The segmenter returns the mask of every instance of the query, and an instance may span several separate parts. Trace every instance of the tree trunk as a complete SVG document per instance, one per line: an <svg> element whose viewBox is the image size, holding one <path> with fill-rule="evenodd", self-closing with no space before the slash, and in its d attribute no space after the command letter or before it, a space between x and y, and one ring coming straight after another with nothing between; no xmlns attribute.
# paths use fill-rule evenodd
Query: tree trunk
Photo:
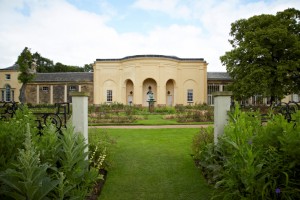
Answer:
<svg viewBox="0 0 300 200"><path fill-rule="evenodd" d="M23 83L20 89L20 93L19 98L20 103L26 103L26 97L25 93L27 84Z"/></svg>

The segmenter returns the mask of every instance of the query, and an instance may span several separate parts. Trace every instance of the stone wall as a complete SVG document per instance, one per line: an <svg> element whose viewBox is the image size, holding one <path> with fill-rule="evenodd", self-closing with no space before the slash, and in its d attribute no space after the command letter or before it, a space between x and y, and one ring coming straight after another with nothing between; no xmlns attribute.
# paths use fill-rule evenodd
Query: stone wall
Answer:
<svg viewBox="0 0 300 200"><path fill-rule="evenodd" d="M40 104L61 103L65 102L65 99L67 99L67 102L71 102L72 100L69 94L73 91L79 91L79 84L81 87L81 91L89 93L89 104L93 104L93 83L91 82L77 83L76 82L72 83L67 83L63 82L59 83L55 82L56 83L41 83L43 84L35 83L29 83L26 88L26 99L27 103L34 104ZM43 90L43 87L48 87L48 91ZM39 93L37 93L37 86L39 86ZM51 103L51 92L52 94L52 98L53 98ZM39 96L38 103L37 100L37 96ZM67 97L65 97L65 96L65 91L67 95ZM52 87L53 91L50 91ZM66 92L65 90L66 87Z"/></svg>
<svg viewBox="0 0 300 200"><path fill-rule="evenodd" d="M92 83L88 84L81 85L81 92L87 92L89 93L88 102L89 104L93 104L94 102L94 88Z"/></svg>
<svg viewBox="0 0 300 200"><path fill-rule="evenodd" d="M53 103L63 103L64 101L64 92L65 86L63 85L54 85L53 88Z"/></svg>
<svg viewBox="0 0 300 200"><path fill-rule="evenodd" d="M27 84L25 93L26 97L26 101L29 103L34 104L36 104L37 94L36 90L37 86L35 85Z"/></svg>
<svg viewBox="0 0 300 200"><path fill-rule="evenodd" d="M42 104L50 104L50 94L51 90L50 85L39 85L39 103ZM48 91L43 90L43 87L47 87L48 89Z"/></svg>

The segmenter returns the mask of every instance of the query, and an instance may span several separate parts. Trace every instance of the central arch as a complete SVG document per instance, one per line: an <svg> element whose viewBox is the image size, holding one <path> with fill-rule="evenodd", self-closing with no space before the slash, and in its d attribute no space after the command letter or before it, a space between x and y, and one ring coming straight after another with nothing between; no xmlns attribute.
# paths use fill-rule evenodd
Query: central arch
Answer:
<svg viewBox="0 0 300 200"><path fill-rule="evenodd" d="M156 101L158 97L157 96L157 83L154 79L150 78L148 78L143 81L143 96L142 96L143 98L142 103L143 101L143 106L148 106L148 93L150 89L153 93L153 96Z"/></svg>

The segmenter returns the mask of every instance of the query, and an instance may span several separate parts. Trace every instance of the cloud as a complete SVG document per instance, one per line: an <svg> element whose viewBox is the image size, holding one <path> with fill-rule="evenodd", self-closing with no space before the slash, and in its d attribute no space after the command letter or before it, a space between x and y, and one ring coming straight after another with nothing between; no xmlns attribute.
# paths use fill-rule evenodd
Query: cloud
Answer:
<svg viewBox="0 0 300 200"><path fill-rule="evenodd" d="M187 19L191 17L190 9L187 5L183 4L182 3L181 5L179 0L137 0L133 5L134 9L135 8L152 11L157 11L165 13L173 17L178 18L183 18ZM188 1L183 1L186 3L188 3Z"/></svg>
<svg viewBox="0 0 300 200"><path fill-rule="evenodd" d="M225 71L225 67L221 65L219 57L230 49L229 40L230 23L241 18L246 18L256 14L265 13L274 14L289 7L300 7L300 2L289 0L284 2L280 1L258 1L245 3L237 0L220 1L216 0L207 1L201 0L194 1L164 0L138 0L134 2L132 7L124 6L120 9L114 9L113 4L109 4L105 1L100 1L99 9L109 8L108 12L91 12L86 9L81 9L63 0L46 0L42 1L34 0L1 0L0 5L0 53L1 57L0 68L10 66L16 61L18 56L25 46L30 47L33 52L38 52L43 56L51 59L55 62L61 62L65 64L82 66L87 63L92 63L98 58L119 58L132 55L143 54L160 54L191 58L203 58L209 63L208 71ZM122 16L126 18L125 12L143 9L149 12L157 12L164 13L167 18L172 18L167 25L163 26L157 21L153 29L141 32L138 28L127 31L117 30L110 25L114 21L111 19ZM139 20L143 21L145 16L141 15Z"/></svg>

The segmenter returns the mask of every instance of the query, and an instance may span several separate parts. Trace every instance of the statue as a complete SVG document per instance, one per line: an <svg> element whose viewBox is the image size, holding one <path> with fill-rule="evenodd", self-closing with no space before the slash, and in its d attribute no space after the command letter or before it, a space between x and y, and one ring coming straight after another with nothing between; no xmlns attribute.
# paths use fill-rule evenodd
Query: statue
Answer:
<svg viewBox="0 0 300 200"><path fill-rule="evenodd" d="M148 97L148 101L153 101L154 99L154 95L152 91L151 90L151 86L148 87L149 91L147 93Z"/></svg>
<svg viewBox="0 0 300 200"><path fill-rule="evenodd" d="M149 112L153 112L154 110L154 102L155 104L154 96L153 92L151 90L151 86L148 87L149 91L147 93L148 98L147 102L149 103Z"/></svg>

